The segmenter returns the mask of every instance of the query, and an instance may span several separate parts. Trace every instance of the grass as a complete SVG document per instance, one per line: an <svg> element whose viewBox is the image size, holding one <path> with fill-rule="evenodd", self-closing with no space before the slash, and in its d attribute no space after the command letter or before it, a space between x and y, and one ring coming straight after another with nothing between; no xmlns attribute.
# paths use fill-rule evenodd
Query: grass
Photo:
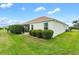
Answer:
<svg viewBox="0 0 79 59"><path fill-rule="evenodd" d="M0 54L4 55L8 54L9 55L28 55L26 54L30 55L34 55L38 54L42 55L46 54L44 55L49 55L53 54L55 55L58 54L56 55L63 54L79 54L79 31L78 30L74 30L70 32L66 32L56 37L49 40L47 40L36 38L28 35L20 34L22 35L17 35L9 33L4 30L0 30Z"/></svg>

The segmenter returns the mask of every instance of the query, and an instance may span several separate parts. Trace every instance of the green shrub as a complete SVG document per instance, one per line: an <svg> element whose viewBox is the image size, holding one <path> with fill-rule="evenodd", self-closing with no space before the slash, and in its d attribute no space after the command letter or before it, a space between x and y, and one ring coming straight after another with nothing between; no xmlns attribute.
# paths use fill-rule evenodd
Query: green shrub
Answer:
<svg viewBox="0 0 79 59"><path fill-rule="evenodd" d="M36 35L38 38L42 38L42 32L44 31L40 30L37 30L36 33Z"/></svg>
<svg viewBox="0 0 79 59"><path fill-rule="evenodd" d="M7 31L9 31L9 28L6 28Z"/></svg>
<svg viewBox="0 0 79 59"><path fill-rule="evenodd" d="M18 34L20 34L24 32L24 27L21 25L10 25L8 29L11 33Z"/></svg>
<svg viewBox="0 0 79 59"><path fill-rule="evenodd" d="M30 30L29 33L31 35L39 38L50 39L53 35L54 32L51 30Z"/></svg>
<svg viewBox="0 0 79 59"><path fill-rule="evenodd" d="M42 30L30 30L29 33L30 35L40 38L42 37Z"/></svg>
<svg viewBox="0 0 79 59"><path fill-rule="evenodd" d="M5 30L9 31L9 27L5 27Z"/></svg>
<svg viewBox="0 0 79 59"><path fill-rule="evenodd" d="M36 37L37 30L32 30L32 36L35 36Z"/></svg>
<svg viewBox="0 0 79 59"><path fill-rule="evenodd" d="M31 31L30 29L29 34L32 35L32 30Z"/></svg>
<svg viewBox="0 0 79 59"><path fill-rule="evenodd" d="M0 28L1 31L3 28Z"/></svg>
<svg viewBox="0 0 79 59"><path fill-rule="evenodd" d="M51 30L44 30L42 33L43 38L46 39L50 39L53 35L54 32Z"/></svg>

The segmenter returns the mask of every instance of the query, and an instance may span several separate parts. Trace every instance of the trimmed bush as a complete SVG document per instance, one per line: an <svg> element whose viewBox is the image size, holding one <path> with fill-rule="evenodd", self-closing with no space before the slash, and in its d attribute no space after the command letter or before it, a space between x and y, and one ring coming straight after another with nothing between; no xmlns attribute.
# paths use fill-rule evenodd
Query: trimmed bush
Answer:
<svg viewBox="0 0 79 59"><path fill-rule="evenodd" d="M39 38L50 39L53 35L53 31L51 30L30 30L29 33L31 35Z"/></svg>
<svg viewBox="0 0 79 59"><path fill-rule="evenodd" d="M42 35L44 39L48 39L52 38L54 32L51 30L44 30L42 34Z"/></svg>
<svg viewBox="0 0 79 59"><path fill-rule="evenodd" d="M20 34L24 32L24 27L21 25L10 25L8 29L11 33L18 34Z"/></svg>
<svg viewBox="0 0 79 59"><path fill-rule="evenodd" d="M32 30L32 36L35 36L36 38L36 34L37 30Z"/></svg>
<svg viewBox="0 0 79 59"><path fill-rule="evenodd" d="M32 30L31 31L30 29L29 34L32 35Z"/></svg>
<svg viewBox="0 0 79 59"><path fill-rule="evenodd" d="M44 31L40 30L37 30L36 35L38 38L42 38L42 32Z"/></svg>
<svg viewBox="0 0 79 59"><path fill-rule="evenodd" d="M30 30L29 33L30 35L35 36L36 36L37 30Z"/></svg>

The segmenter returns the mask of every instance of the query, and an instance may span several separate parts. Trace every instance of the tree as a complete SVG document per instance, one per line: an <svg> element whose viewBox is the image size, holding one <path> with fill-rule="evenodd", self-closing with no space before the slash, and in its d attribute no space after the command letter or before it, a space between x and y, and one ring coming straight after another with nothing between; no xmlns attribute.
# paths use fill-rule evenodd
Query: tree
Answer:
<svg viewBox="0 0 79 59"><path fill-rule="evenodd" d="M73 27L77 29L79 29L79 20L75 20L71 23L73 23Z"/></svg>
<svg viewBox="0 0 79 59"><path fill-rule="evenodd" d="M78 23L78 20L74 20L73 23Z"/></svg>

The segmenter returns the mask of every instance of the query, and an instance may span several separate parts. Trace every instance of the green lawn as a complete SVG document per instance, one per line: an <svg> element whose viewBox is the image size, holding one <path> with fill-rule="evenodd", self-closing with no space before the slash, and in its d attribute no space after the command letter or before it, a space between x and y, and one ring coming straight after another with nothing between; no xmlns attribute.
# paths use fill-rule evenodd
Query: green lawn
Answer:
<svg viewBox="0 0 79 59"><path fill-rule="evenodd" d="M22 35L17 35L9 33L3 30L0 30L0 54L13 54L11 55L16 54L48 54L46 55L50 54L48 55L53 54L79 54L79 31L78 30L74 30L70 32L66 32L58 36L53 39L48 40L40 39L27 35L21 34Z"/></svg>

